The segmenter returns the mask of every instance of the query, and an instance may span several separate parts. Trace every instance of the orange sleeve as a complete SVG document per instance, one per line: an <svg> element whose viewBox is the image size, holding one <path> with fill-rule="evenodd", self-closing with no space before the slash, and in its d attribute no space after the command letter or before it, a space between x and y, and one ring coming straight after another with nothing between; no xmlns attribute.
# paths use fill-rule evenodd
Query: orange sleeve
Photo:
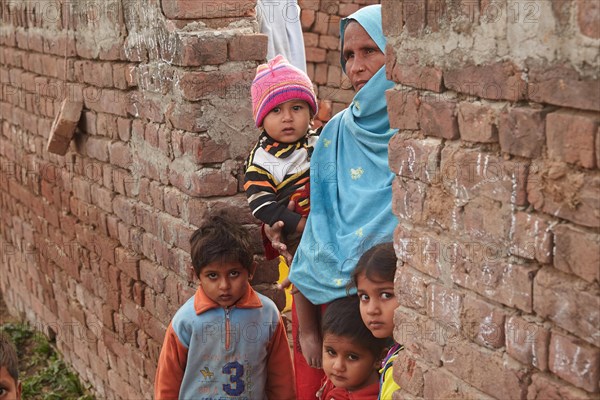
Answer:
<svg viewBox="0 0 600 400"><path fill-rule="evenodd" d="M280 316L278 325L274 334L268 346L267 376L266 391L267 398L271 399L286 400L296 400L294 370L289 345L284 327L283 321Z"/></svg>
<svg viewBox="0 0 600 400"><path fill-rule="evenodd" d="M154 390L156 400L178 399L181 385L186 367L188 349L181 344L171 324L168 325L160 355L156 372Z"/></svg>

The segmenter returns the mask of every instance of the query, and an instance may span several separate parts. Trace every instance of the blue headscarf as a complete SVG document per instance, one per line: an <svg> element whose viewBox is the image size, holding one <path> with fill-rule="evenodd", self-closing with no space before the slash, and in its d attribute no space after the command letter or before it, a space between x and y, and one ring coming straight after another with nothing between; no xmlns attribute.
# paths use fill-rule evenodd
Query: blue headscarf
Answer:
<svg viewBox="0 0 600 400"><path fill-rule="evenodd" d="M360 255L374 245L384 241L391 241L393 231L398 222L391 210L393 174L388 167L388 142L396 131L390 129L384 91L393 87L393 82L386 80L385 65L356 93L350 106L329 121L322 132L311 159L310 195L311 209L300 244L296 252L290 273L290 279L313 304L323 304L346 295L346 285ZM350 20L355 20L363 27L383 52L386 41L381 28L381 6L373 5L362 9L342 20L341 25L342 45L345 27Z"/></svg>

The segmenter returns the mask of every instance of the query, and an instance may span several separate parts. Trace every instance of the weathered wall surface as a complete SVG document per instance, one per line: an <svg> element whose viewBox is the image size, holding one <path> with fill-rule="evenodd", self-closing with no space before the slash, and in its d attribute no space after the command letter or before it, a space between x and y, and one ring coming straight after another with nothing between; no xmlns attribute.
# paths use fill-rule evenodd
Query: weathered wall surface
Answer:
<svg viewBox="0 0 600 400"><path fill-rule="evenodd" d="M398 175L394 188L394 209L400 221L395 237L396 252L404 264L398 271L397 289L401 305L396 314L396 339L408 347L395 364L395 377L402 387L400 398L502 398L525 399L572 398L598 398L600 373L600 82L598 74L600 63L600 7L593 1L383 0L384 30L388 37L387 72L398 85L387 93L391 124L400 130L390 143L390 166Z"/></svg>
<svg viewBox="0 0 600 400"><path fill-rule="evenodd" d="M354 96L355 92L342 70L340 64L340 37L339 28L340 20L356 11L360 8L372 4L379 4L381 0L298 0L301 10L301 22L304 33L307 65L307 72L316 87L319 101L320 111L318 117L321 121L327 121L335 114L348 106Z"/></svg>
<svg viewBox="0 0 600 400"><path fill-rule="evenodd" d="M241 163L255 140L248 89L256 67L266 54L266 37L257 33L253 0L187 1L17 1L1 0L0 5L0 202L2 253L0 288L12 313L22 313L28 321L55 338L61 353L92 386L99 398L151 398L156 363L166 326L176 309L191 295L195 286L189 259L189 237L207 211L223 207L235 209L242 223L253 223L240 183ZM45 146L54 116L64 98L84 101L84 110L73 142L65 157L47 153ZM263 268L253 282L265 288L277 279L276 268Z"/></svg>

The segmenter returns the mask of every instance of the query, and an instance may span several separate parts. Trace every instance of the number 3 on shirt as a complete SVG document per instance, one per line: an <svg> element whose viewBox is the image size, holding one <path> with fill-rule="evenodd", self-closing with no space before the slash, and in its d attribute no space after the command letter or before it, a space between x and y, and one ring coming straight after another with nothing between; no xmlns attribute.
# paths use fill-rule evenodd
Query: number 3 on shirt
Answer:
<svg viewBox="0 0 600 400"><path fill-rule="evenodd" d="M244 369L242 365L236 361L230 362L223 366L222 373L230 375L230 384L223 384L223 389L225 393L231 396L240 396L244 392L245 386L244 381L242 380Z"/></svg>

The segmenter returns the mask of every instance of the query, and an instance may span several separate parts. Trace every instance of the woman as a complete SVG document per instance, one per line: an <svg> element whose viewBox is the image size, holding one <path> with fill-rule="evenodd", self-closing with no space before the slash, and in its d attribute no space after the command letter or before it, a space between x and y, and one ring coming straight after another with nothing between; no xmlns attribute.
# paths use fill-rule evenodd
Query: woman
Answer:
<svg viewBox="0 0 600 400"><path fill-rule="evenodd" d="M299 321L293 320L294 339L298 338L303 353L298 353L298 344L294 346L294 359L296 370L297 394L299 399L313 398L322 378L321 361L321 340L318 327L319 306L346 295L346 285L360 255L374 244L391 240L397 221L391 210L393 172L388 167L388 142L396 131L390 129L384 90L392 88L394 84L386 79L384 50L386 42L382 29L380 4L363 8L341 21L340 29L342 45L341 65L357 93L349 107L332 118L324 128L311 158L311 209L301 241L293 260L289 278L302 295L293 297ZM283 223L279 222L265 230L275 249L285 256L288 251L279 234Z"/></svg>

